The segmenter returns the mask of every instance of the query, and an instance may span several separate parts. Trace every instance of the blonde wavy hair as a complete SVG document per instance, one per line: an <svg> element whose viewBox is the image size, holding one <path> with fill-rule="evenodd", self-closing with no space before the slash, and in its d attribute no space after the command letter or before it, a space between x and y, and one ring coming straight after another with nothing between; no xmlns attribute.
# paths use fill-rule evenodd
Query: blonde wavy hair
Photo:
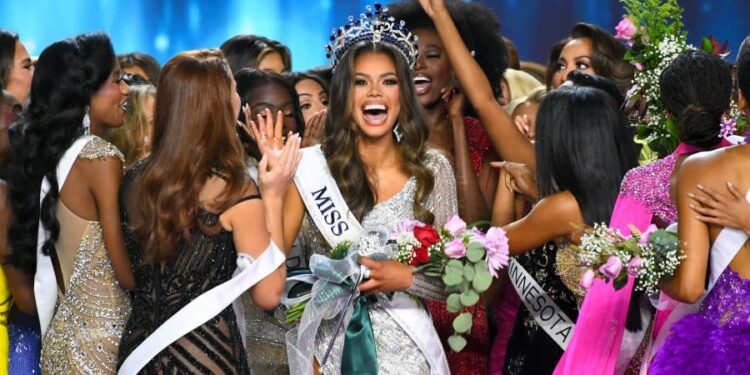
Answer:
<svg viewBox="0 0 750 375"><path fill-rule="evenodd" d="M125 116L124 126L116 128L110 128L107 133L106 138L119 149L124 153L126 167L130 167L131 165L147 156L150 152L151 125L146 113L146 107L149 98L155 98L156 94L156 87L148 83L131 85L128 101L128 110Z"/></svg>

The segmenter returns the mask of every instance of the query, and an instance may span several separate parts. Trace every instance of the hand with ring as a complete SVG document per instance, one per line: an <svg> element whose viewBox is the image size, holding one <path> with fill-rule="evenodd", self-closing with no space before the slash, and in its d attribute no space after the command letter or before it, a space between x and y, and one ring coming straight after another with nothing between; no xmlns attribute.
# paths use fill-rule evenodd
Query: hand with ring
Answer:
<svg viewBox="0 0 750 375"><path fill-rule="evenodd" d="M257 115L255 120L252 119L252 112L247 104L242 109L245 115L245 122L241 127L252 139L257 140L258 150L264 155L268 155L268 162L271 169L278 163L284 143L283 142L282 133L284 124L283 119L283 113L279 110L274 121L271 110L267 108Z"/></svg>

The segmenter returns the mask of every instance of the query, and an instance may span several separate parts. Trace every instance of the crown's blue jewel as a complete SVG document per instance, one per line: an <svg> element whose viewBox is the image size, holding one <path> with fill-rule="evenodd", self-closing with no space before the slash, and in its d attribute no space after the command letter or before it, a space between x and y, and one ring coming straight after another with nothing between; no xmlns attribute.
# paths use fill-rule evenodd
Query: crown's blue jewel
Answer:
<svg viewBox="0 0 750 375"><path fill-rule="evenodd" d="M418 52L416 44L418 38L407 29L404 21L396 22L394 18L388 14L388 9L375 2L374 7L366 6L366 13L361 13L358 21L352 16L348 16L348 24L333 30L330 38L330 42L326 47L326 54L335 68L339 61L350 47L358 42L365 41L379 42L391 44L399 50L405 58L411 69L415 68Z"/></svg>

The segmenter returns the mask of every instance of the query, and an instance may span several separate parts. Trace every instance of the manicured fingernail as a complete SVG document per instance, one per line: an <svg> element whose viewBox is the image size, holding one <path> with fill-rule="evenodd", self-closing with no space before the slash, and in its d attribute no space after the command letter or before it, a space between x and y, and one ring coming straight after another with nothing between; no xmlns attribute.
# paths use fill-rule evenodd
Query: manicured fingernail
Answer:
<svg viewBox="0 0 750 375"><path fill-rule="evenodd" d="M698 189L702 190L704 189L703 185L699 184L697 186Z"/></svg>
<svg viewBox="0 0 750 375"><path fill-rule="evenodd" d="M688 197L693 198L695 197L695 194L693 193L688 193Z"/></svg>
<svg viewBox="0 0 750 375"><path fill-rule="evenodd" d="M689 208L694 209L695 207L695 205L691 204L690 203Z"/></svg>

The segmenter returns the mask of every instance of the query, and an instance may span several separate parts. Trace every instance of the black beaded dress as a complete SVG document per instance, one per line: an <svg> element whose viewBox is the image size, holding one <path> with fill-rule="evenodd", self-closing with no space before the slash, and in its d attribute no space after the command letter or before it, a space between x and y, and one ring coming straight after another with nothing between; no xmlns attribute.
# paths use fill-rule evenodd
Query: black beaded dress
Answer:
<svg viewBox="0 0 750 375"><path fill-rule="evenodd" d="M560 347L541 327L530 313L527 307L521 303L509 342L504 366L503 374L514 375L535 375L552 374L564 351ZM558 245L551 241L542 247L515 257L520 264L572 321L576 321L578 314L578 306L576 296L566 285L560 275L558 257Z"/></svg>
<svg viewBox="0 0 750 375"><path fill-rule="evenodd" d="M218 214L199 209L199 219L204 230L194 230L192 242L181 244L174 260L160 264L145 261L142 247L133 236L132 223L136 222L138 211L135 204L140 196L141 184L137 182L148 159L133 166L126 175L121 188L120 205L124 240L131 261L135 279L133 298L133 311L127 324L120 345L119 357L120 365L135 348L163 323L183 307L203 293L231 278L236 268L237 255L231 233L222 229L218 221ZM249 374L245 349L239 331L234 310L231 305L216 316L171 344L150 361L139 374ZM260 195L253 195L242 199L257 199Z"/></svg>

